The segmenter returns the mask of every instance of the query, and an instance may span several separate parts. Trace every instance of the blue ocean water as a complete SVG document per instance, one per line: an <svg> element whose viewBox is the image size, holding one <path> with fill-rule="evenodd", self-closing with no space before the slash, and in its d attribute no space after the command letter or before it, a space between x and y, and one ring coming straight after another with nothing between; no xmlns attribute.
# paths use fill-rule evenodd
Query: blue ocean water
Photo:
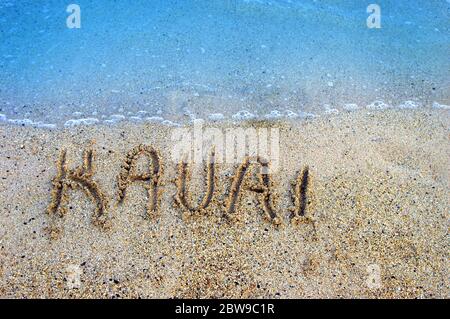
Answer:
<svg viewBox="0 0 450 319"><path fill-rule="evenodd" d="M306 116L355 109L369 105L373 107L392 106L414 107L435 105L445 107L450 103L450 4L448 0L375 0L371 1L349 0L137 0L130 1L96 0L45 1L26 0L0 0L0 120L22 124L43 123L61 125L84 123L113 123L124 119L134 121L170 120L177 123L197 118L249 118L253 117ZM70 3L79 5L81 28L67 28L66 19L71 14L65 11ZM380 28L369 28L367 6L372 3L379 5L381 12Z"/></svg>

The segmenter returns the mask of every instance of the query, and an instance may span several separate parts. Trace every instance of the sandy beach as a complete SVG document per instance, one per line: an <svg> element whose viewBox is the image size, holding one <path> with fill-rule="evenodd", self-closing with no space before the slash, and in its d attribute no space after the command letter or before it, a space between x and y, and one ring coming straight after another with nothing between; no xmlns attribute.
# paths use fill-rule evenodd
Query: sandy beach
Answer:
<svg viewBox="0 0 450 319"><path fill-rule="evenodd" d="M256 126L277 127L280 132L280 163L277 171L262 178L250 166L219 164L209 167L181 166L171 160L171 133L175 128L155 123L82 126L53 130L0 124L0 298L89 298L309 298L313 297L398 298L449 298L448 268L449 144L450 119L448 110L418 109L406 110L358 111L303 120L262 122L220 122L207 124L218 129ZM145 159L158 156L160 163L150 169ZM250 170L239 178L239 167Z"/></svg>

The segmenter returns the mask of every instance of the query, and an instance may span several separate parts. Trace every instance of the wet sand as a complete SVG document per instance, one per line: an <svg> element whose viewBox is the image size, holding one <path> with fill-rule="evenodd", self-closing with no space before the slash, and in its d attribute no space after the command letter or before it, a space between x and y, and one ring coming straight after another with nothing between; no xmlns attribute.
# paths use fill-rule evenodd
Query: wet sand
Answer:
<svg viewBox="0 0 450 319"><path fill-rule="evenodd" d="M152 298L306 298L310 297L403 298L449 298L448 270L449 140L450 117L448 110L408 110L360 111L302 121L242 122L238 126L274 126L280 129L280 169L266 180L253 171L252 166L217 164L205 171L203 167L181 166L170 160L172 127L155 124L122 124L114 126L87 126L61 130L52 130L6 125L0 127L0 297L37 298L49 297ZM137 157L143 154L151 158L157 153L160 166L148 173L147 164ZM234 123L215 123L218 128L233 127ZM240 179L239 171L248 167L248 173ZM237 188L242 189L234 198L231 193ZM183 172L191 178L182 181Z"/></svg>

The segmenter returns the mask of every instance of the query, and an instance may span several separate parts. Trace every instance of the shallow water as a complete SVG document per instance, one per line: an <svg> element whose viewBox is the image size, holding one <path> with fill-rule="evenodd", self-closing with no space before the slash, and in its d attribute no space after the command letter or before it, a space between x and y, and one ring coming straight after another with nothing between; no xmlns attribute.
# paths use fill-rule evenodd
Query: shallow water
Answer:
<svg viewBox="0 0 450 319"><path fill-rule="evenodd" d="M165 119L178 123L196 118L235 119L258 117L304 117L366 107L378 108L396 106L407 108L434 106L446 108L450 101L450 32L450 4L448 0L412 1L387 0L375 2L381 7L381 28L367 28L367 3L361 1L229 0L195 1L160 0L144 1L76 0L81 9L81 28L69 29L66 24L68 2L64 1L0 1L0 120L26 125L40 123L66 125L106 123L111 124L122 120L141 121L161 121Z"/></svg>

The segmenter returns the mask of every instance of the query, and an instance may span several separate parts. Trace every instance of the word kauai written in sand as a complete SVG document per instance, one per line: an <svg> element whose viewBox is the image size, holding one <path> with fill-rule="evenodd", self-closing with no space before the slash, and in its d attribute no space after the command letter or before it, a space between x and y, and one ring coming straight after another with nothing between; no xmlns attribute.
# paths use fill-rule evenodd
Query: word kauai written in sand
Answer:
<svg viewBox="0 0 450 319"><path fill-rule="evenodd" d="M70 190L79 189L84 191L95 205L93 220L95 225L104 225L107 220L107 213L110 202L100 186L94 179L95 169L95 153L93 149L84 150L81 166L71 169L67 162L67 152L64 148L60 153L57 163L57 173L52 182L51 201L47 211L50 215L62 217L66 215ZM223 203L218 206L223 208L223 217L230 222L235 222L241 219L239 212L240 203L244 190L255 194L263 212L264 219L276 225L283 224L282 219L273 204L274 193L272 179L268 168L269 162L263 158L259 157L245 157L242 163L236 168ZM152 219L159 217L159 208L163 190L161 183L163 172L163 165L159 152L149 145L139 145L127 153L117 177L117 205L123 204L127 199L127 190L132 183L140 183L145 188L147 197L146 213ZM191 172L188 162L181 160L178 165L177 176L174 180L176 191L174 202L181 211L183 218L206 215L216 203L213 198L217 197L217 165L215 161L215 150L211 149L208 160L205 166L205 192L198 205L192 204L191 194L188 187L191 177ZM306 165L292 183L291 197L293 205L291 209L290 220L295 223L310 220L306 213L309 200L310 171ZM142 159L146 159L148 163L145 168L145 172L138 168L138 162Z"/></svg>

